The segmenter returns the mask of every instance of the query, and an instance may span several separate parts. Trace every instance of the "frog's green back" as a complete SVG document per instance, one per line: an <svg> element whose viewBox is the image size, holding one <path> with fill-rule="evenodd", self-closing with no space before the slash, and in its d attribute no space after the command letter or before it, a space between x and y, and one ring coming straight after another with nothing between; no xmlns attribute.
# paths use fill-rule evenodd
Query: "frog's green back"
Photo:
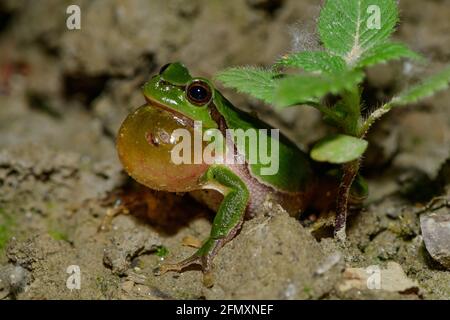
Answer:
<svg viewBox="0 0 450 320"><path fill-rule="evenodd" d="M278 159L279 163L278 171L272 175L261 175L260 173L262 168L266 168L270 166L259 162L249 165L250 173L263 183L268 184L279 190L290 192L301 191L305 189L312 175L312 171L308 156L284 136L280 133L279 140L279 155ZM244 131L248 129L268 129L267 131L270 137L270 129L273 129L269 125L245 112L240 110L235 107L224 97L216 89L214 102L218 111L224 118L229 129L243 129ZM276 139L271 137L267 140L267 153L271 153L270 144L270 140ZM245 152L246 159L249 159L249 145L247 142Z"/></svg>

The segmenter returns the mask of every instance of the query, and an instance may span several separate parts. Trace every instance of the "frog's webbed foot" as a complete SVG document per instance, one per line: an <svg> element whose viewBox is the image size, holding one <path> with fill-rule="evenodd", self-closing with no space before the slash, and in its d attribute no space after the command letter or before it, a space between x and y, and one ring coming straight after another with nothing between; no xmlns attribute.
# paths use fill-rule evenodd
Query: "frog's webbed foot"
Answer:
<svg viewBox="0 0 450 320"><path fill-rule="evenodd" d="M211 270L212 266L206 257L201 257L194 254L190 257L178 263L170 264L164 264L159 267L156 272L156 275L162 275L166 273L171 271L176 272L181 272L187 268L193 265L200 265L202 269L203 273L203 282L206 287L211 287L213 284L212 274Z"/></svg>
<svg viewBox="0 0 450 320"><path fill-rule="evenodd" d="M192 256L188 258L177 263L170 264L170 263L163 264L157 269L156 274L157 275L162 275L166 273L171 271L176 272L181 272L185 269L192 265L201 265L203 270L204 266L203 258L195 255L192 255Z"/></svg>
<svg viewBox="0 0 450 320"><path fill-rule="evenodd" d="M159 276L171 271L180 273L190 267L195 265L200 266L203 273L203 282L206 287L210 287L213 285L212 270L212 261L217 252L222 246L227 239L221 239L219 240L209 240L194 254L190 257L177 263L169 264L163 264L157 269L155 273Z"/></svg>

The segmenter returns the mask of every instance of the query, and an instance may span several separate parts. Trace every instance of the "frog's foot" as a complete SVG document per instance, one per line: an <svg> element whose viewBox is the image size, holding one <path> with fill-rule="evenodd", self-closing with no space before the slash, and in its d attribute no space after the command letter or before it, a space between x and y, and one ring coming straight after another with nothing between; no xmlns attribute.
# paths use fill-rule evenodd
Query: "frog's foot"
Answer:
<svg viewBox="0 0 450 320"><path fill-rule="evenodd" d="M209 287L213 285L212 274L212 262L219 249L229 240L225 239L212 240L210 239L194 254L190 257L180 262L172 264L163 264L156 270L156 275L162 275L166 273L171 271L180 273L187 268L193 265L199 265L203 272L204 277L203 281L206 287Z"/></svg>
<svg viewBox="0 0 450 320"><path fill-rule="evenodd" d="M164 274L169 271L180 272L192 265L200 265L204 273L209 272L212 267L212 261L217 252L220 248L225 239L221 239L217 240L209 240L194 254L190 257L177 263L171 264L162 264L159 268L157 274L160 275Z"/></svg>
<svg viewBox="0 0 450 320"><path fill-rule="evenodd" d="M156 275L162 275L166 273L171 271L180 273L184 270L191 266L196 265L200 265L204 274L210 273L212 268L212 262L211 264L212 259L205 256L199 256L195 254L190 257L177 263L169 264L163 264L157 269Z"/></svg>
<svg viewBox="0 0 450 320"><path fill-rule="evenodd" d="M98 232L105 231L109 230L112 223L112 220L117 216L123 214L129 214L129 209L123 203L119 202L117 202L112 208L108 208L104 217L101 223L98 228Z"/></svg>

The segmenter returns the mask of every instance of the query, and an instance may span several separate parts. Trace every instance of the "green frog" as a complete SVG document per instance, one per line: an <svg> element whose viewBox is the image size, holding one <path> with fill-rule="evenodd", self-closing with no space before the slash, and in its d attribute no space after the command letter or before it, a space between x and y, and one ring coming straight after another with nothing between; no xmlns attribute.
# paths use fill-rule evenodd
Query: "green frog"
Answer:
<svg viewBox="0 0 450 320"><path fill-rule="evenodd" d="M321 179L314 171L314 166L308 156L293 143L282 135L277 135L271 127L254 116L237 108L218 91L210 80L200 77L192 77L187 68L181 63L171 63L166 65L143 86L143 93L147 103L138 108L125 119L118 133L117 146L119 157L127 173L138 182L152 189L173 192L191 192L204 200L217 210L209 236L192 256L178 263L172 264L165 264L160 267L160 273L171 271L179 272L193 264L199 264L206 274L211 270L213 258L224 245L235 237L245 220L256 215L261 205L269 200L279 204L292 215L297 215L310 206L325 207L333 203L337 184L329 179ZM173 134L177 130L182 129L192 134L192 139L187 145L194 146L197 123L201 124L201 133L215 131L216 145L224 145L218 161L195 161L199 151L187 156L192 162L177 163L173 162L173 152L180 144L179 137ZM251 162L252 153L258 153L261 148L265 153L276 152L276 164L274 172L268 172L269 163L260 161L258 157ZM254 131L257 139L248 144L244 138L238 142L227 131L232 130L248 133ZM201 141L204 148L207 141ZM217 140L217 133L222 136Z"/></svg>

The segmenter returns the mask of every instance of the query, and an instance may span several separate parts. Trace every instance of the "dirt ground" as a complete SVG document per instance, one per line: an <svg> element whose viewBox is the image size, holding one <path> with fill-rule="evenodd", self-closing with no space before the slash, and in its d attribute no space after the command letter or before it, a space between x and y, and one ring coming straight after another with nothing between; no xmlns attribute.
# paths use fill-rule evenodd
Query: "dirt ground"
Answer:
<svg viewBox="0 0 450 320"><path fill-rule="evenodd" d="M449 214L450 180L450 90L416 105L394 111L376 125L369 137L370 147L364 160L363 171L369 182L370 195L361 211L353 214L349 220L347 246L338 245L330 235L332 215L305 213L299 221L290 217L276 204L267 203L257 217L245 223L240 234L217 255L213 272L214 287L203 287L201 272L195 269L179 274L156 276L154 270L164 261L176 261L188 256L196 249L191 246L208 235L214 213L187 196L142 190L127 177L118 161L114 144L116 130L129 111L144 103L139 86L164 63L177 60L184 62L193 74L210 77L223 68L236 65L267 65L287 51L318 46L313 28L322 2L317 0L149 1L56 1L7 1L0 1L0 299L450 299L450 269L432 257L425 246L419 218L432 213L443 215ZM448 63L450 59L450 0L400 1L401 23L394 36L431 60L427 67L398 62L368 70L368 89L363 93L368 107L374 109L379 101ZM294 108L278 113L244 96L223 90L233 103L245 109L258 111L262 118L283 129L295 141L306 147L327 132L316 111L308 108ZM106 214L115 208L121 196L145 198L148 207L135 207L129 214L116 217L104 231L100 227ZM67 30L65 8L75 2L80 6L82 15L81 30ZM80 289L68 289L69 266L78 266L81 273ZM373 274L381 278L381 287L368 285Z"/></svg>

